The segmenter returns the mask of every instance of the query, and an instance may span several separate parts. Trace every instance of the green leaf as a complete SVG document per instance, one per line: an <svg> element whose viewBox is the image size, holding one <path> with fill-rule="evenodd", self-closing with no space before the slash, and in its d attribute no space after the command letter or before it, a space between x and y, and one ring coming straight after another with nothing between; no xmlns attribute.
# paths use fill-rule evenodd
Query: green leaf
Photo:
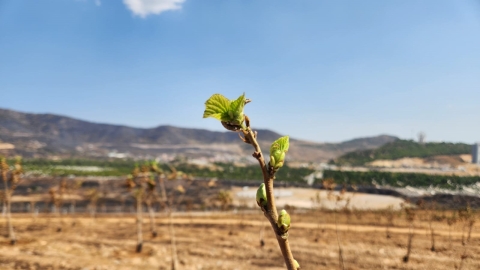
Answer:
<svg viewBox="0 0 480 270"><path fill-rule="evenodd" d="M275 151L287 152L289 148L289 136L286 136L282 137L273 142L270 148L270 153L274 152Z"/></svg>
<svg viewBox="0 0 480 270"><path fill-rule="evenodd" d="M243 123L244 117L244 113L243 113L245 105L245 93L238 98L234 101L231 102L229 109L229 115L230 119L227 119L227 122L232 122L233 124L240 125Z"/></svg>
<svg viewBox="0 0 480 270"><path fill-rule="evenodd" d="M239 97L235 100L229 100L221 94L215 94L210 97L205 103L206 107L203 117L205 118L210 117L216 118L224 123L237 128L243 127L243 123L245 118L244 114L245 100L245 93Z"/></svg>
<svg viewBox="0 0 480 270"><path fill-rule="evenodd" d="M230 107L230 103L231 103L227 98L220 94L214 94L205 102L206 108L204 112L203 117L204 118L212 117L223 121L223 119L228 113Z"/></svg>
<svg viewBox="0 0 480 270"><path fill-rule="evenodd" d="M231 102L230 108L232 111L243 112L243 109L245 105L245 94L244 92L241 96L234 101Z"/></svg>

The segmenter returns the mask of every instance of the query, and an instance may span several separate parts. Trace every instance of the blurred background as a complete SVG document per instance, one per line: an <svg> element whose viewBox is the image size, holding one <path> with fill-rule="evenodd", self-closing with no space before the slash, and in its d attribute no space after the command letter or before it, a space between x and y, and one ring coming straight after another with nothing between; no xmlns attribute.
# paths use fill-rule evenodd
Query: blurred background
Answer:
<svg viewBox="0 0 480 270"><path fill-rule="evenodd" d="M253 101L244 107L266 157L272 141L289 134L290 146L284 167L277 173L275 195L279 209L286 208L301 223L291 246L303 269L479 269L479 233L475 231L475 219L480 203L480 116L480 2L475 0L457 1L331 1L95 0L0 0L0 136L2 215L6 221L0 225L6 236L0 246L0 269L170 269L173 264L178 269L283 269L283 263L272 233L255 200L256 188L264 181L257 161L251 156L253 149L214 119L202 119L206 99L217 92L232 100L244 94ZM137 239L138 223L143 230L143 240ZM206 229L216 240L203 238ZM416 233L417 249L410 243ZM197 240L206 246L199 250Z"/></svg>

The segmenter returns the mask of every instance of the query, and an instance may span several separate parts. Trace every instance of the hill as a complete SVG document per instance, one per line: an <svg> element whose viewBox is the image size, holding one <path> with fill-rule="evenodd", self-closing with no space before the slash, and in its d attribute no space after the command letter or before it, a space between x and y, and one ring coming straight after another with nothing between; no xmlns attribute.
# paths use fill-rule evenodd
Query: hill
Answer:
<svg viewBox="0 0 480 270"><path fill-rule="evenodd" d="M422 144L420 144L411 140L397 140L385 144L377 149L359 150L347 153L334 160L334 164L357 166L364 165L375 160L394 160L408 157L413 158L411 157L425 158L437 156L469 154L471 150L471 145L460 143L447 143L443 142L439 143L434 142Z"/></svg>
<svg viewBox="0 0 480 270"><path fill-rule="evenodd" d="M250 156L251 148L239 140L238 135L233 132L218 132L201 129L183 128L171 126L160 126L153 128L135 128L126 126L95 123L53 114L38 114L24 113L11 110L0 109L0 142L12 144L16 147L10 154L19 154L26 157L47 157L51 156L66 157L108 157L112 152L125 153L129 156L150 158L162 155L170 156L180 154L184 154L190 157L205 157L230 159L238 157ZM386 143L397 140L396 137L385 135L373 137L361 138L339 143L323 143L309 142L292 138L289 159L299 161L326 161L351 151L377 148ZM271 142L283 135L270 130L257 129L260 143L263 149L267 150Z"/></svg>

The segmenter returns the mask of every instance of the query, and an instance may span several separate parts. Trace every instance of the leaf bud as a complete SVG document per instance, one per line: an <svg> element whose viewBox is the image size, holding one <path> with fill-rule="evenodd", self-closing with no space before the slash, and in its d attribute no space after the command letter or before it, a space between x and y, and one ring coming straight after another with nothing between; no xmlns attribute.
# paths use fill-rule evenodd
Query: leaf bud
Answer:
<svg viewBox="0 0 480 270"><path fill-rule="evenodd" d="M259 207L264 208L268 207L267 206L268 201L267 198L265 185L266 184L262 183L257 190L256 196L256 200Z"/></svg>
<svg viewBox="0 0 480 270"><path fill-rule="evenodd" d="M288 151L289 147L289 136L285 136L280 138L273 142L270 148L270 166L277 170L283 166L285 159L286 152Z"/></svg>
<svg viewBox="0 0 480 270"><path fill-rule="evenodd" d="M283 209L278 216L277 225L284 233L288 232L288 231L290 227L290 216L285 209Z"/></svg>
<svg viewBox="0 0 480 270"><path fill-rule="evenodd" d="M294 259L294 264L296 269L300 269L300 266L297 260Z"/></svg>

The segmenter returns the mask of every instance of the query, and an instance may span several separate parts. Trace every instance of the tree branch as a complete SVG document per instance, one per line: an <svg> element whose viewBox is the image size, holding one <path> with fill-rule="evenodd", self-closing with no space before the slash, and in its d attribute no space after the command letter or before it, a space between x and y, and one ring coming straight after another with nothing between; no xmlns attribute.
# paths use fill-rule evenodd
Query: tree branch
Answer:
<svg viewBox="0 0 480 270"><path fill-rule="evenodd" d="M297 270L289 244L288 239L288 233L281 231L277 224L278 214L275 204L275 199L273 191L273 184L275 177L275 170L266 163L259 145L256 139L257 133L251 130L250 126L250 122L247 116L245 118L247 127L242 132L244 136L243 141L253 146L255 151L252 156L257 159L262 170L262 172L266 189L267 201L267 205L265 208L261 207L265 216L270 223L273 230L274 231L288 270Z"/></svg>

